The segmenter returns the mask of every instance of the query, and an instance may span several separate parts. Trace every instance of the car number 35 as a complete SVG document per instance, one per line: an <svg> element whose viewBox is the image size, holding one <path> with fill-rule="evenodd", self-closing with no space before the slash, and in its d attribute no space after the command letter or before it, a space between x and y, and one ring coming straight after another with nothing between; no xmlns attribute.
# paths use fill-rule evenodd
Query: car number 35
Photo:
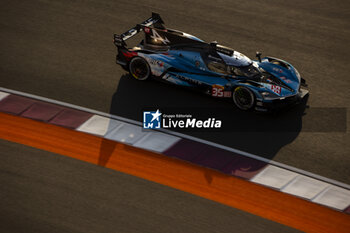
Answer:
<svg viewBox="0 0 350 233"><path fill-rule="evenodd" d="M219 97L223 97L224 95L223 89L221 88L213 87L212 90L212 96Z"/></svg>

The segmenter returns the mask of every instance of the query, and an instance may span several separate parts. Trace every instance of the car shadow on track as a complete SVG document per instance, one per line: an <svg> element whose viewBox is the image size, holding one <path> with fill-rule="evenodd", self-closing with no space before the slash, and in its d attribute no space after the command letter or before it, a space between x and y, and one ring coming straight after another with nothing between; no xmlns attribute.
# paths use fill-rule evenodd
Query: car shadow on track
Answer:
<svg viewBox="0 0 350 233"><path fill-rule="evenodd" d="M110 112L112 114L133 119L138 121L142 121L143 111L161 109L172 110L173 112L180 111L179 113L188 113L199 118L212 117L223 120L223 125L221 129L211 130L175 130L183 133L244 151L262 156L271 160L281 148L295 140L302 128L302 117L306 108L307 98L300 104L279 112L271 113L267 113L245 112L233 107L233 102L230 100L217 99L176 86L151 80L142 82L134 79L128 75L123 75L120 79L118 87L112 98Z"/></svg>

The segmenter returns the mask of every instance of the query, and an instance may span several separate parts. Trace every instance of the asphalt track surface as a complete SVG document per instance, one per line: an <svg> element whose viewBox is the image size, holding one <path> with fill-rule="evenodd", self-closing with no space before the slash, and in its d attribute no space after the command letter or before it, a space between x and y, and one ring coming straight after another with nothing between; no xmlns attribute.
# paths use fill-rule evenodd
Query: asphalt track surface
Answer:
<svg viewBox="0 0 350 233"><path fill-rule="evenodd" d="M282 58L294 64L308 82L311 94L307 104L312 108L349 108L348 58L349 54L349 3L345 1L324 2L311 0L276 3L272 1L237 1L233 3L228 1L166 1L29 1L1 1L0 34L1 51L0 56L0 86L31 93L135 119L140 121L142 108L146 106L155 107L169 106L174 107L230 107L230 104L166 85L152 82L144 83L135 82L119 67L114 64L115 49L112 43L112 33L123 32L133 25L140 22L149 16L152 11L160 13L168 26L194 34L207 41L216 40L252 57L257 49L265 54ZM237 133L229 132L204 134L192 133L197 136L250 152L350 184L350 182L349 132L344 126L344 131L329 129L327 125L312 125L313 120L317 122L317 116L309 117L297 112L292 112L292 117L278 124L294 125L295 129L287 132L241 132ZM80 174L84 174L83 165L79 166L69 158L65 165ZM232 109L232 120L246 118L246 114ZM322 115L329 120L337 121L331 113L327 115L327 111ZM55 160L47 160L47 166L53 168L57 165ZM251 115L251 123L260 120L260 115ZM100 176L99 172L91 170L88 176ZM33 207L41 202L30 202ZM62 202L70 199L63 196ZM30 224L27 216L24 221ZM131 185L131 189L139 190ZM14 149L17 155L19 149ZM55 210L49 209L50 214Z"/></svg>
<svg viewBox="0 0 350 233"><path fill-rule="evenodd" d="M113 33L123 32L148 17L152 11L159 12L168 26L188 32L208 41L216 40L252 57L257 49L265 54L282 58L294 64L308 82L311 93L308 104L311 108L349 108L348 58L349 54L349 3L345 1L326 2L313 0L284 2L264 1L136 1L47 1L4 1L0 3L1 8L0 23L0 86L22 91L139 120L141 109L147 106L221 107L225 108L231 106L185 90L153 82L145 83L136 82L114 63L115 49L112 40ZM1 170L1 211L0 226L4 232L143 232L206 232L230 232L234 229L241 232L297 232L292 229L223 205L157 184L76 160L0 140ZM335 130L322 130L326 125L315 126L311 124L312 118L307 121L309 127L305 127L305 116L292 110L295 119L287 119L286 123L295 126L295 130L288 132L231 133L193 134L203 138L250 152L350 184L349 135L349 131ZM232 109L232 119L242 119L248 115ZM333 115L324 114L326 119L333 119ZM253 115L252 120L258 119L260 115ZM189 213L193 213L194 218L188 218Z"/></svg>
<svg viewBox="0 0 350 233"><path fill-rule="evenodd" d="M349 45L349 1L338 1L326 2L317 0L284 2L264 1L153 1L114 1L110 0L66 1L38 1L2 0L1 5L0 28L1 32L0 39L1 48L0 57L0 86L30 93L134 119L141 120L143 107L184 107L188 109L196 107L204 107L213 112L231 108L231 104L175 87L154 82L141 83L131 79L124 70L115 64L116 49L112 43L112 33L121 33L150 16L151 11L159 12L168 26L188 32L208 41L216 40L251 57L259 50L264 54L281 58L291 62L308 82L311 94L307 103L309 107L303 115L304 107L291 110L281 115L269 116L251 113L247 114L233 108L227 116L239 125L245 125L252 131L259 125L271 126L271 130L252 132L236 131L211 133L188 132L193 135L252 153L350 184L349 131L345 124L350 122L346 116L349 112L349 91L350 85L348 77ZM288 126L286 131L280 130L284 126Z"/></svg>
<svg viewBox="0 0 350 233"><path fill-rule="evenodd" d="M193 195L129 175L77 160L4 140L0 140L0 183L1 187L0 196L0 232L24 232L28 233L51 232L158 232L275 232L301 232L294 229L236 209Z"/></svg>

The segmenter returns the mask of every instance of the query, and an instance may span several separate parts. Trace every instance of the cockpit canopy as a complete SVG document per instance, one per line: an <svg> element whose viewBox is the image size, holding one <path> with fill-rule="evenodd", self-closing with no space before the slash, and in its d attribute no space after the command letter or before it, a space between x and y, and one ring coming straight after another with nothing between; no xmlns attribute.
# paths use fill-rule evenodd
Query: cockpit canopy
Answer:
<svg viewBox="0 0 350 233"><path fill-rule="evenodd" d="M218 54L223 60L227 65L235 66L238 67L247 66L251 64L252 64L252 62L249 58L242 54L236 51L234 51L232 55L233 56L229 56L225 54L218 52Z"/></svg>
<svg viewBox="0 0 350 233"><path fill-rule="evenodd" d="M218 52L218 56L214 56L210 54L206 56L206 60L207 66L210 70L215 72L220 73L227 75L239 76L248 77L253 77L261 72L254 66L252 61L249 58L242 54L236 51L235 50L231 56Z"/></svg>

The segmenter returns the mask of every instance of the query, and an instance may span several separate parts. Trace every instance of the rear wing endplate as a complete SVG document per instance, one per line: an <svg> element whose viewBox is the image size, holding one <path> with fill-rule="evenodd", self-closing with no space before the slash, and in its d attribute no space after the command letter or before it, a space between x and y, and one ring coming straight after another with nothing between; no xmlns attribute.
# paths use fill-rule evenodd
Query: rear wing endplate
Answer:
<svg viewBox="0 0 350 233"><path fill-rule="evenodd" d="M165 29L165 27L163 25L164 23L159 14L155 13L152 13L152 17L137 25L126 32L120 35L114 34L114 44L118 47L122 47L126 46L126 45L125 41L130 38L134 36L143 30L143 27L147 27L152 25L157 28L161 29Z"/></svg>

